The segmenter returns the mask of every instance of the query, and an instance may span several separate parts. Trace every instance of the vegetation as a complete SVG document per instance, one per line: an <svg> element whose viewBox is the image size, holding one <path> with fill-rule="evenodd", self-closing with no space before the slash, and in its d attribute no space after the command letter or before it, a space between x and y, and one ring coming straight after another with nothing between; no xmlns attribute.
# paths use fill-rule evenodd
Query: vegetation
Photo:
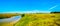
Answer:
<svg viewBox="0 0 60 26"><path fill-rule="evenodd" d="M53 14L55 13L51 14L45 14L41 13L35 14L36 13L32 14L21 14L22 18L21 17L20 21L19 21L13 26L60 26L60 14ZM8 17L15 16L15 14L13 15L9 14ZM4 17L7 17L7 15L4 15ZM20 14L19 13L19 15L20 15Z"/></svg>
<svg viewBox="0 0 60 26"><path fill-rule="evenodd" d="M5 14L0 14L0 19L7 18L11 18L9 17L16 16L20 15L22 14L14 13L9 13Z"/></svg>
<svg viewBox="0 0 60 26"><path fill-rule="evenodd" d="M59 21L60 17L59 19L60 15L60 14L25 14L25 15L19 22L14 25L17 26L60 26L60 19Z"/></svg>
<svg viewBox="0 0 60 26"><path fill-rule="evenodd" d="M57 11L53 12L50 13L60 13L60 12L55 12Z"/></svg>

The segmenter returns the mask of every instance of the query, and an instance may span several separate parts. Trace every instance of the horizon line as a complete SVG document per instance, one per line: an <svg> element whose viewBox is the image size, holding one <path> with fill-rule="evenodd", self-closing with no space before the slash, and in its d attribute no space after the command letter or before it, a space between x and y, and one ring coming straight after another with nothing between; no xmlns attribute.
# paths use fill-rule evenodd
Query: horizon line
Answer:
<svg viewBox="0 0 60 26"><path fill-rule="evenodd" d="M1 13L50 13L52 11L10 11L8 12L0 12Z"/></svg>

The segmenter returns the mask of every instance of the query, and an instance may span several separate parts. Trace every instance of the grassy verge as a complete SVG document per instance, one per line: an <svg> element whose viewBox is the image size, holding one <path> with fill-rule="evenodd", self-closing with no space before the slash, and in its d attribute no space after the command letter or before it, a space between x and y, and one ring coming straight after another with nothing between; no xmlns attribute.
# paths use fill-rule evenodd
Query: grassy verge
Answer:
<svg viewBox="0 0 60 26"><path fill-rule="evenodd" d="M57 20L60 19L60 14L27 14L15 26L59 26L59 25L57 25L57 24L60 24L60 21ZM56 24L56 23L58 23ZM58 22L59 22L59 23Z"/></svg>

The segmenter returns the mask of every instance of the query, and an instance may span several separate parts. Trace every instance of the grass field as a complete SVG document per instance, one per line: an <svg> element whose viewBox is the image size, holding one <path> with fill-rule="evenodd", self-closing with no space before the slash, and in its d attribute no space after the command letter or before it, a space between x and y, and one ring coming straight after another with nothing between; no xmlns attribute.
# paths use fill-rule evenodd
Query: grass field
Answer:
<svg viewBox="0 0 60 26"><path fill-rule="evenodd" d="M14 24L14 26L60 26L60 14L24 14L21 19L21 20ZM16 16L13 14L14 15L9 14L5 15L2 16L6 17L9 16L7 17ZM1 17L1 16L0 15L0 17Z"/></svg>
<svg viewBox="0 0 60 26"><path fill-rule="evenodd" d="M60 26L60 14L25 14L20 21L15 24L15 26Z"/></svg>

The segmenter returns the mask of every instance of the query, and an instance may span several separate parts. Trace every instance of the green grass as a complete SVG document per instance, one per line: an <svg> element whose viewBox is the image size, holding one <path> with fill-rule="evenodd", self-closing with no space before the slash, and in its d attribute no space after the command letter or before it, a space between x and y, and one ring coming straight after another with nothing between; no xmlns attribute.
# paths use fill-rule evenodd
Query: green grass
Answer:
<svg viewBox="0 0 60 26"><path fill-rule="evenodd" d="M24 15L23 13L21 20L20 18L20 22L19 20L14 26L60 26L60 14L45 14L41 13L43 14L26 14ZM11 14L3 15L5 14L1 15L0 16L1 18L0 19L6 18L8 15L8 17L15 16L15 14L11 15L13 14L9 15ZM20 15L20 14L19 13L19 15ZM6 25L7 25L7 24L6 23ZM4 24L4 26L5 26L5 25Z"/></svg>
<svg viewBox="0 0 60 26"><path fill-rule="evenodd" d="M15 24L15 26L59 26L59 25L57 25L57 24L60 24L60 20L59 19L60 19L60 14L55 14L55 15L52 14L42 14L42 15L40 14L39 16L38 14L34 14L32 15L31 13L30 15L26 15L26 16L22 17L22 19L18 22ZM59 22L59 23L57 23L57 22ZM53 17L50 17L53 16ZM46 16L47 16L47 17ZM55 16L55 17L54 16ZM58 21L59 20L59 21ZM56 23L55 23L56 22ZM56 24L57 23L57 24Z"/></svg>

